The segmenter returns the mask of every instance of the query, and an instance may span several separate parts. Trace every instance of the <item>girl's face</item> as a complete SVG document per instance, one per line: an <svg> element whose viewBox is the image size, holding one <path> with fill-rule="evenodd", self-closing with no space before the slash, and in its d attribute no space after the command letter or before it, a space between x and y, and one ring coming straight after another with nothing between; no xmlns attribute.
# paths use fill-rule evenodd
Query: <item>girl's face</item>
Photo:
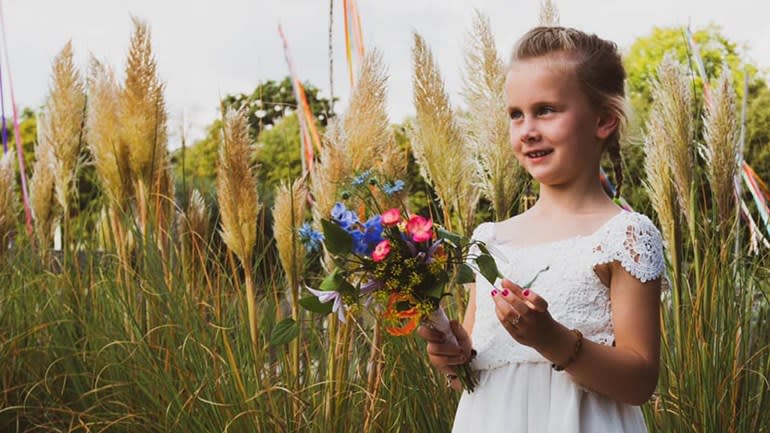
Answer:
<svg viewBox="0 0 770 433"><path fill-rule="evenodd" d="M591 104L570 67L569 60L561 56L552 55L519 61L511 67L506 79L506 97L510 121L511 143L516 156L522 166L540 183L553 186L567 185L577 180L597 178L603 140L607 138L614 128L607 128L607 121Z"/></svg>

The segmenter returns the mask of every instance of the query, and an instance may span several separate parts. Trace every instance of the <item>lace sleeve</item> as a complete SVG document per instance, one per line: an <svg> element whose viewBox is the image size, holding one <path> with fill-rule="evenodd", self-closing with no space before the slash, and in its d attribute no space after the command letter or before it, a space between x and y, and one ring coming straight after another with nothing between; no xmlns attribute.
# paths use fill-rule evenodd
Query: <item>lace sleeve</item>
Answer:
<svg viewBox="0 0 770 433"><path fill-rule="evenodd" d="M647 216L637 213L629 213L630 218L625 218L606 235L599 244L594 247L594 265L618 261L626 271L643 283L660 277L664 269L663 243L661 233Z"/></svg>

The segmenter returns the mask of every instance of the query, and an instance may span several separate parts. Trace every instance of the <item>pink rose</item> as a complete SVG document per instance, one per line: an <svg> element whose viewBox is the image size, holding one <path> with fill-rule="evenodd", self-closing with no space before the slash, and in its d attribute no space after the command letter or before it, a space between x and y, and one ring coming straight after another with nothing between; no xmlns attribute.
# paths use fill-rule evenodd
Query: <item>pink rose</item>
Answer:
<svg viewBox="0 0 770 433"><path fill-rule="evenodd" d="M381 221L383 225L387 226L391 226L397 224L400 220L400 211L397 207L384 212L381 216Z"/></svg>
<svg viewBox="0 0 770 433"><path fill-rule="evenodd" d="M390 252L391 248L389 240L383 240L377 244L372 254L372 258L375 262L379 262L385 259Z"/></svg>
<svg viewBox="0 0 770 433"><path fill-rule="evenodd" d="M407 232L415 242L422 242L431 240L433 235L432 228L433 224L431 219L427 219L419 215L411 215L407 224Z"/></svg>

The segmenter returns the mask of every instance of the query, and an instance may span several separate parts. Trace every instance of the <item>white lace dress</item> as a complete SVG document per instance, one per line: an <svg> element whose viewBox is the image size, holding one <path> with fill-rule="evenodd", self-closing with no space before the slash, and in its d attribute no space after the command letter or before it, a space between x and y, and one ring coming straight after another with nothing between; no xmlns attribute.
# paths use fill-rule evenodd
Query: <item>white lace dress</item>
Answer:
<svg viewBox="0 0 770 433"><path fill-rule="evenodd" d="M498 322L490 292L493 288L484 278L477 278L476 313L472 336L473 344L478 353L472 367L480 372L480 381L474 393L463 393L456 412L453 433L602 433L634 433L647 431L640 407L621 403L576 385L567 371L553 371L550 362L536 351L515 341ZM548 302L550 314L565 327L580 329L586 339L610 346L614 341L610 292L594 272L594 265L617 261L642 283L659 277L664 269L661 234L645 215L623 211L610 219L592 234L520 248L495 242L495 223L483 223L475 230L473 237L492 247L500 272L518 285L527 282L542 268L551 267L538 278L531 288Z"/></svg>

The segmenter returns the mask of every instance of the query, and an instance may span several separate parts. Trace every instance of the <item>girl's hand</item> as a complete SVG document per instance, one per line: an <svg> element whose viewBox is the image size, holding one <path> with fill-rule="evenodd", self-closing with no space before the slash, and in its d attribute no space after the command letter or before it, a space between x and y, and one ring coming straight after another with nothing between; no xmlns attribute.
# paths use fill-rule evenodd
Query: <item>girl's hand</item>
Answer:
<svg viewBox="0 0 770 433"><path fill-rule="evenodd" d="M427 350L429 362L440 371L445 374L453 374L454 370L452 366L464 364L470 360L471 354L471 341L469 336L463 327L455 320L451 320L450 324L452 331L457 339L458 345L447 342L443 334L439 331L422 324L417 330L417 334L422 338L427 341Z"/></svg>
<svg viewBox="0 0 770 433"><path fill-rule="evenodd" d="M514 339L520 343L534 348L538 350L548 344L554 336L557 330L558 324L552 317L548 311L548 304L545 300L530 289L524 289L507 279L502 279L502 289L494 289L491 294L496 305L496 314L502 325Z"/></svg>

